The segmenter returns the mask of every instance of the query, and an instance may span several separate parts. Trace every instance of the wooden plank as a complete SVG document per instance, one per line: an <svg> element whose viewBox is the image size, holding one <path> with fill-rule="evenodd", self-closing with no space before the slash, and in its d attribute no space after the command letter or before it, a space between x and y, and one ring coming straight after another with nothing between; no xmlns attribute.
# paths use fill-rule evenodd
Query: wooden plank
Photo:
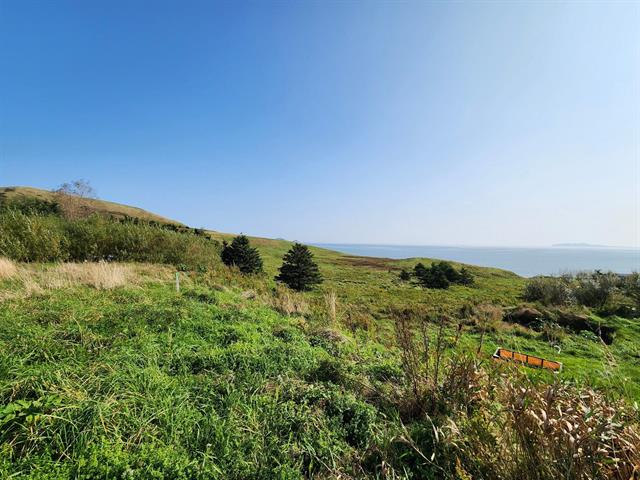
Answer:
<svg viewBox="0 0 640 480"><path fill-rule="evenodd" d="M492 357L497 360L512 361L524 364L524 365L536 368L542 368L554 371L562 371L562 363L545 359L540 357L535 356L509 350L502 348L498 348Z"/></svg>

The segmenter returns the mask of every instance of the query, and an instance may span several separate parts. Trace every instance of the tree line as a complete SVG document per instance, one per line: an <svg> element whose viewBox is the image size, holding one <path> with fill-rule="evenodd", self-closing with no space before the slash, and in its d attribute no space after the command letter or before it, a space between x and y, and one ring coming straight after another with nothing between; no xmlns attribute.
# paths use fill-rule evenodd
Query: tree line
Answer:
<svg viewBox="0 0 640 480"><path fill-rule="evenodd" d="M422 263L416 264L412 272L405 269L401 271L399 276L402 281L410 281L413 277L421 287L435 289L447 289L451 285L458 285L469 286L474 284L474 277L466 267L462 267L460 270L456 270L451 263L444 261L432 263L428 268Z"/></svg>

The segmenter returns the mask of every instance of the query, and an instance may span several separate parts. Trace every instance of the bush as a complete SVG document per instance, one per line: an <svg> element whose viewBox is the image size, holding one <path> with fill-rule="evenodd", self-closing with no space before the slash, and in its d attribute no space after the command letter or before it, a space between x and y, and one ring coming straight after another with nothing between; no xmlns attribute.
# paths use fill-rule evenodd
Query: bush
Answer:
<svg viewBox="0 0 640 480"><path fill-rule="evenodd" d="M30 262L65 261L125 261L176 264L183 264L194 270L199 265L209 265L219 256L219 244L205 237L176 232L146 223L123 222L96 215L87 218L70 220L50 215L27 215L13 210L0 215L0 255L19 261Z"/></svg>
<svg viewBox="0 0 640 480"><path fill-rule="evenodd" d="M525 300L533 302L539 302L545 305L563 305L570 304L573 298L570 286L564 278L544 277L534 277L527 282L523 296Z"/></svg>
<svg viewBox="0 0 640 480"><path fill-rule="evenodd" d="M474 282L473 277L469 271L463 267L459 273L449 262L443 261L432 264L429 268L425 267L422 263L418 263L414 268L414 274L422 286L427 288L442 289L446 289L452 284L470 285Z"/></svg>
<svg viewBox="0 0 640 480"><path fill-rule="evenodd" d="M29 215L13 210L0 215L0 256L4 256L16 261L29 262L43 262L67 260L69 255L68 248L68 240L65 236L62 221L58 218L53 216Z"/></svg>
<svg viewBox="0 0 640 480"><path fill-rule="evenodd" d="M613 273L603 273L597 270L592 273L585 272L576 275L575 279L576 285L574 291L574 295L577 301L581 304L589 307L600 308L604 306L610 299L615 289L621 282L620 277Z"/></svg>
<svg viewBox="0 0 640 480"><path fill-rule="evenodd" d="M299 291L311 290L316 285L322 283L323 280L317 265L313 260L313 256L307 246L295 243L289 251L285 255L283 259L283 263L279 270L280 274L275 279L284 283L294 290Z"/></svg>
<svg viewBox="0 0 640 480"><path fill-rule="evenodd" d="M59 215L61 212L59 205L55 202L33 197L25 197L8 200L0 203L0 213L4 213L8 211L14 211L28 215Z"/></svg>
<svg viewBox="0 0 640 480"><path fill-rule="evenodd" d="M263 261L257 249L250 246L249 238L243 235L239 235L234 238L230 244L224 241L221 255L221 259L226 266L236 266L243 274L251 274L261 272L263 267Z"/></svg>
<svg viewBox="0 0 640 480"><path fill-rule="evenodd" d="M640 310L640 272L635 272L625 277L622 288L625 295L634 301L638 310Z"/></svg>

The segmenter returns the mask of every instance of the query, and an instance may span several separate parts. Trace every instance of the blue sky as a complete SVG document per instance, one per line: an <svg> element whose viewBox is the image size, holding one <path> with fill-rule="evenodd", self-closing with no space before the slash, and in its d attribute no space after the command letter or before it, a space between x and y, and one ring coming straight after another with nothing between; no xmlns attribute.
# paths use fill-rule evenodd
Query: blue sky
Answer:
<svg viewBox="0 0 640 480"><path fill-rule="evenodd" d="M89 178L100 197L142 207L195 226L312 242L484 245L541 245L569 242L640 246L640 28L640 4L633 2L323 2L104 1L44 2L0 0L0 185L28 185L50 189L72 178Z"/></svg>

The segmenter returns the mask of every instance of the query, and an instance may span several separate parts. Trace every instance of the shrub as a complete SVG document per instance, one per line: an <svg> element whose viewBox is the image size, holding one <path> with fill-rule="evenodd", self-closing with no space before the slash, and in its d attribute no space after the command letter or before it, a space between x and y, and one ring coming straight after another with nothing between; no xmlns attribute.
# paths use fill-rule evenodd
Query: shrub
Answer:
<svg viewBox="0 0 640 480"><path fill-rule="evenodd" d="M28 215L57 215L61 213L59 205L55 202L33 197L25 197L21 198L11 199L0 203L0 213L4 213L8 211L16 211Z"/></svg>
<svg viewBox="0 0 640 480"><path fill-rule="evenodd" d="M399 279L402 281L406 281L404 282L410 281L411 277L411 274L407 270L403 268L400 273L399 275Z"/></svg>
<svg viewBox="0 0 640 480"><path fill-rule="evenodd" d="M225 240L221 254L221 259L226 266L236 266L243 274L251 274L261 272L263 267L263 261L257 249L251 246L248 238L242 234L234 238L229 245Z"/></svg>
<svg viewBox="0 0 640 480"><path fill-rule="evenodd" d="M566 334L565 330L557 323L552 321L543 321L541 325L541 336L544 340L549 342L551 344L557 344L565 338Z"/></svg>
<svg viewBox="0 0 640 480"><path fill-rule="evenodd" d="M426 288L442 289L446 289L452 284L471 285L473 282L473 277L465 267L459 273L449 262L441 261L432 264L429 268L425 267L422 263L418 263L414 268L414 274L422 286Z"/></svg>
<svg viewBox="0 0 640 480"><path fill-rule="evenodd" d="M633 273L625 277L622 288L625 295L632 299L636 303L636 308L640 310L640 272L633 272Z"/></svg>
<svg viewBox="0 0 640 480"><path fill-rule="evenodd" d="M633 411L622 401L614 401L594 391L558 381L550 385L537 381L512 366L481 362L469 356L454 352L446 356L442 355L443 331L442 322L433 338L424 319L411 317L399 312L396 316L396 336L400 350L405 389L393 399L405 425L394 441L387 462L416 474L416 478L514 478L542 480L561 478L634 478L634 470L640 460L640 439Z"/></svg>
<svg viewBox="0 0 640 480"><path fill-rule="evenodd" d="M68 258L68 242L64 234L60 219L52 216L34 215L26 215L17 211L9 211L0 215L0 255L22 262L41 262L65 260Z"/></svg>
<svg viewBox="0 0 640 480"><path fill-rule="evenodd" d="M175 264L184 264L191 268L201 265L211 264L219 255L218 243L204 237L176 232L143 222L136 223L123 222L97 215L81 219L66 219L50 215L26 215L13 210L0 215L0 254L14 260L28 262L67 261L126 261Z"/></svg>
<svg viewBox="0 0 640 480"><path fill-rule="evenodd" d="M311 290L316 285L320 284L323 280L317 265L313 259L313 256L307 246L295 243L285 255L283 259L283 263L279 270L279 274L275 279L284 283L294 290L299 291Z"/></svg>
<svg viewBox="0 0 640 480"><path fill-rule="evenodd" d="M611 272L605 273L597 270L592 273L584 272L576 275L575 280L576 285L574 291L574 295L577 301L581 304L589 307L600 308L604 306L610 299L615 289L621 282L619 276Z"/></svg>
<svg viewBox="0 0 640 480"><path fill-rule="evenodd" d="M565 305L571 303L573 299L571 289L565 278L543 277L534 277L527 282L523 296L525 300L533 302L539 302L545 305Z"/></svg>

